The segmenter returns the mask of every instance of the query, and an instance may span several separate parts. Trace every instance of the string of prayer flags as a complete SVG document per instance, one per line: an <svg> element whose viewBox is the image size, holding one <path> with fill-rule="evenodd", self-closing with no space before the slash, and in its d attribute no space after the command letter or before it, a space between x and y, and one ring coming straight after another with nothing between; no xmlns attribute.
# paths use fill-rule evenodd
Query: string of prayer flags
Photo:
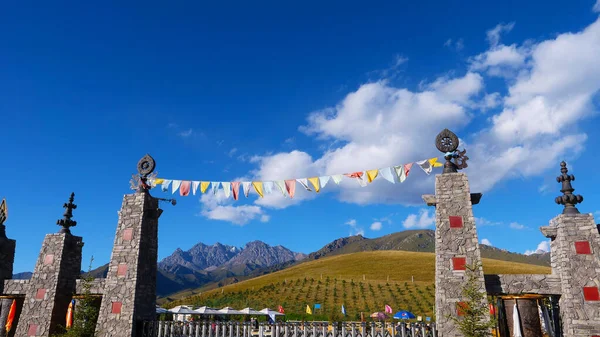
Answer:
<svg viewBox="0 0 600 337"><path fill-rule="evenodd" d="M263 188L263 182L255 181L251 183L253 184L252 185L259 196L262 198L264 197Z"/></svg>
<svg viewBox="0 0 600 337"><path fill-rule="evenodd" d="M395 184L398 180L401 184L407 179L412 168L413 164L417 164L427 175L431 174L433 168L443 167L443 164L438 162L438 158L434 157L429 159L417 161L412 163L363 171L341 174L318 176L307 178L300 178L272 181L250 181L238 182L200 181L175 180L160 178L154 178L148 179L152 187L159 186L164 192L168 192L170 188L173 195L178 189L181 196L195 195L199 187L201 193L205 193L210 186L213 195L217 193L221 186L226 198L233 194L233 200L238 200L241 186L243 189L243 194L248 197L252 188L262 198L267 194L272 193L275 185L284 197L294 198L296 191L296 183L299 183L306 190L310 192L314 191L319 193L332 179L337 186L342 182L344 176L352 179L356 179L360 186L364 187L371 183L380 177L389 182Z"/></svg>

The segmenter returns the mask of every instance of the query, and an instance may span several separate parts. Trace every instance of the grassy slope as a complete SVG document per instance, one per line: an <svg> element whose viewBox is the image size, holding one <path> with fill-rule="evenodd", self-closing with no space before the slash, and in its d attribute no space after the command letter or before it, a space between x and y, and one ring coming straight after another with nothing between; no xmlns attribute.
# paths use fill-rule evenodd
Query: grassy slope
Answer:
<svg viewBox="0 0 600 337"><path fill-rule="evenodd" d="M321 303L322 309L315 319L324 318L340 319L340 306L344 304L348 313L348 319L356 319L360 312L370 313L376 311L382 311L385 304L391 305L394 310L406 309L425 316L432 316L434 293L433 289L435 254L400 251L373 251L333 256L311 261L280 271L217 289L209 290L196 295L200 290L182 292L172 297L180 299L167 304L163 299L162 303L169 307L179 304L206 305L218 308L228 306L240 309L248 306L259 309L266 307L275 308L281 304L290 318L301 318L307 304ZM541 274L550 273L550 268L546 267L487 259L483 259L484 273L489 274ZM415 283L410 282L413 275Z"/></svg>

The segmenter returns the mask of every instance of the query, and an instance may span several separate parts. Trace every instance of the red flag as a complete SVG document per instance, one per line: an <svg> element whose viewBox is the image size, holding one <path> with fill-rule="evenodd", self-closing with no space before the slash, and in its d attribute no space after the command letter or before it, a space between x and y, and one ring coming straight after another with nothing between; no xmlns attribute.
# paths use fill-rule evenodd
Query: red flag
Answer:
<svg viewBox="0 0 600 337"><path fill-rule="evenodd" d="M363 176L363 172L356 172L348 174L343 174L351 178L361 178Z"/></svg>
<svg viewBox="0 0 600 337"><path fill-rule="evenodd" d="M238 200L239 194L239 192L240 182L231 182L232 190L232 192L234 200Z"/></svg>
<svg viewBox="0 0 600 337"><path fill-rule="evenodd" d="M389 305L385 305L385 313L393 314L392 313L392 309Z"/></svg>
<svg viewBox="0 0 600 337"><path fill-rule="evenodd" d="M284 309L280 304L278 307L278 312L282 314L286 313L285 312Z"/></svg>
<svg viewBox="0 0 600 337"><path fill-rule="evenodd" d="M191 181L183 181L180 186L180 195L183 196L188 196L190 191Z"/></svg>
<svg viewBox="0 0 600 337"><path fill-rule="evenodd" d="M410 164L404 164L404 168L406 177L408 177L410 171L412 167L413 163L408 163Z"/></svg>
<svg viewBox="0 0 600 337"><path fill-rule="evenodd" d="M490 315L494 315L495 317L496 312L496 308L493 304L489 304L489 309Z"/></svg>
<svg viewBox="0 0 600 337"><path fill-rule="evenodd" d="M7 332L10 332L15 317L16 311L16 300L13 300L13 301L10 308L7 320L5 327Z"/></svg>

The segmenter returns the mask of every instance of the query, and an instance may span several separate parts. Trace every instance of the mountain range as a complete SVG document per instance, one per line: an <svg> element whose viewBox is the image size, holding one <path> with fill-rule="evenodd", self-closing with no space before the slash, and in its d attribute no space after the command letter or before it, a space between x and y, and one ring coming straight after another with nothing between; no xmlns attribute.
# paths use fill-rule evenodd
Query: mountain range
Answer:
<svg viewBox="0 0 600 337"><path fill-rule="evenodd" d="M260 241L251 241L243 248L217 243L210 245L199 243L186 251L178 248L169 256L158 262L157 285L157 295L161 297L187 289L203 288L207 290L283 269L307 260L314 260L328 256L378 250L398 250L418 252L435 252L435 232L431 230L407 230L372 239L359 235L336 239L315 252L308 255L292 251L282 246L272 246ZM481 256L486 258L544 266L550 266L549 253L541 252L528 255L513 253L493 247L481 244ZM95 277L107 277L108 263L91 271L90 274ZM25 279L32 277L30 272L14 274L13 278Z"/></svg>

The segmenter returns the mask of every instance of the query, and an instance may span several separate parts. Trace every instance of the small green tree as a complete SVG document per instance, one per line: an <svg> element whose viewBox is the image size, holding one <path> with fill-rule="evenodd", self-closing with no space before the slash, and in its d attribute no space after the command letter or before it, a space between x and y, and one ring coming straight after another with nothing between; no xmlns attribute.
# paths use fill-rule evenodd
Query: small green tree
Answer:
<svg viewBox="0 0 600 337"><path fill-rule="evenodd" d="M90 272L92 271L93 256L90 261L87 275L82 275L81 283L82 282L83 293L76 306L74 309L74 317L72 327L68 329L61 327L64 332L53 336L57 337L93 337L95 334L96 325L99 313L99 309L97 305L97 299L91 295L91 289L94 279Z"/></svg>
<svg viewBox="0 0 600 337"><path fill-rule="evenodd" d="M461 333L466 337L487 337L492 336L491 330L496 324L494 318L490 316L485 292L481 292L479 280L476 271L478 271L480 266L478 264L466 265L466 274L467 280L463 287L462 292L464 300L461 308L462 316L458 317L454 316L449 317L456 325Z"/></svg>

